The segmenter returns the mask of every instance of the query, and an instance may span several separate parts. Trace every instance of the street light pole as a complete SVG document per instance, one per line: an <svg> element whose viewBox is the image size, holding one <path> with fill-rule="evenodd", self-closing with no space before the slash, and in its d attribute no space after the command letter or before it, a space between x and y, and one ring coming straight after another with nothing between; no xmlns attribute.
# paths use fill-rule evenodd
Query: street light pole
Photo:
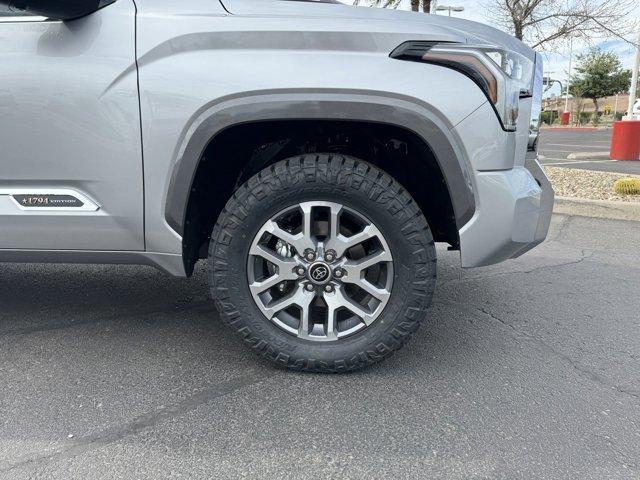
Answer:
<svg viewBox="0 0 640 480"><path fill-rule="evenodd" d="M640 23L638 29L638 33L636 41L636 47L635 58L633 67L632 76L627 114L625 118L627 120L634 120L633 109L636 100L636 96L638 84L638 76L640 68Z"/></svg>
<svg viewBox="0 0 640 480"><path fill-rule="evenodd" d="M570 50L569 61L568 78L566 87L565 92L565 107L564 111L567 112L569 111L568 107L569 97L569 86L571 78L572 66L573 44L573 40L571 37L570 42Z"/></svg>
<svg viewBox="0 0 640 480"><path fill-rule="evenodd" d="M565 88L565 101L564 110L560 117L560 121L561 125L567 126L570 122L569 101L569 87L571 78L572 68L573 46L573 38L571 38L570 41L569 64L568 77Z"/></svg>

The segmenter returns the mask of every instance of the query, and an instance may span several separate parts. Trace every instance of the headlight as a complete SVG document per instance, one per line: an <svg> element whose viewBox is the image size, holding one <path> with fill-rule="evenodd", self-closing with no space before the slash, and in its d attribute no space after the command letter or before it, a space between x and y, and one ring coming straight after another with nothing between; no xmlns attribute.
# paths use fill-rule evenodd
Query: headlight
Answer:
<svg viewBox="0 0 640 480"><path fill-rule="evenodd" d="M519 99L523 97L530 97L533 93L533 80L534 62L517 53L490 46L474 46L452 43L406 42L394 50L391 54L391 58L435 64L459 71L473 80L483 91L494 107L504 130L515 131L518 118Z"/></svg>

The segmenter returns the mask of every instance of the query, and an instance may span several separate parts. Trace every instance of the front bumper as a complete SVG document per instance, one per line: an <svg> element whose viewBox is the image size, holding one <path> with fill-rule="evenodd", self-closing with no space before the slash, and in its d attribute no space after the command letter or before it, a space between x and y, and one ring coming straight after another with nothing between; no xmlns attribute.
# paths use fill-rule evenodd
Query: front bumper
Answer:
<svg viewBox="0 0 640 480"><path fill-rule="evenodd" d="M517 257L539 244L546 238L552 214L554 199L554 192L539 163L534 159L527 159L524 166L508 170L476 172L476 211L473 217L460 231L460 244L462 267L478 267L497 263L508 259Z"/></svg>

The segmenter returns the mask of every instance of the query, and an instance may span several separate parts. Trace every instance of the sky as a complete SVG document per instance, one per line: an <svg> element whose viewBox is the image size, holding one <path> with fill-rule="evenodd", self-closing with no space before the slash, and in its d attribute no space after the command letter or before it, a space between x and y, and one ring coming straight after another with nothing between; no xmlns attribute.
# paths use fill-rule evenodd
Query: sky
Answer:
<svg viewBox="0 0 640 480"><path fill-rule="evenodd" d="M593 39L590 45L582 41L575 41L573 47L573 66L575 66L575 59L578 54L586 52L592 46L597 46L607 51L614 51L619 57L625 68L632 68L635 51L632 46L620 39ZM564 83L568 78L570 49L568 45L555 45L553 51L544 51L544 45L541 51L545 58L545 72L555 79L559 80ZM465 10L461 12L452 12L452 16L488 24L487 18L483 14L483 0L439 0L437 5L463 6ZM560 94L560 86L556 84L545 95ZM640 25L640 0L636 9L632 14ZM402 9L410 9L408 0L403 0ZM628 41L634 41L633 34ZM361 4L366 4L366 0L361 0ZM442 16L448 12L441 12Z"/></svg>

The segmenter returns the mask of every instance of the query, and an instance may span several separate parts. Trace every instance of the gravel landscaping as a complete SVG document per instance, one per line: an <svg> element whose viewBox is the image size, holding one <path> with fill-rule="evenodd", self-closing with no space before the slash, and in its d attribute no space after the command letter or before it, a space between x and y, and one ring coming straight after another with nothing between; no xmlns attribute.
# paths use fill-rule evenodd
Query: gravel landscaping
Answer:
<svg viewBox="0 0 640 480"><path fill-rule="evenodd" d="M596 200L601 200L631 202L640 202L640 195L619 195L613 192L613 183L620 178L629 178L631 175L567 168L544 166L544 169L554 189L557 196Z"/></svg>

